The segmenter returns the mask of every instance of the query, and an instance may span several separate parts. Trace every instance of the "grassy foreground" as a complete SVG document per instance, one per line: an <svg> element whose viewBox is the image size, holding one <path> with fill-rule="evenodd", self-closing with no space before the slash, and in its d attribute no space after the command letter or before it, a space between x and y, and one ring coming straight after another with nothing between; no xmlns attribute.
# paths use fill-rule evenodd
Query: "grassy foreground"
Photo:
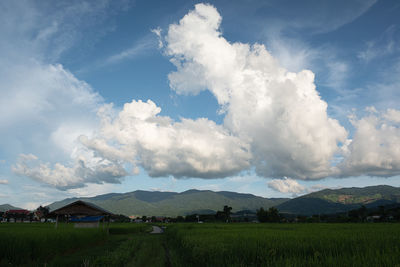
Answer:
<svg viewBox="0 0 400 267"><path fill-rule="evenodd" d="M173 266L336 266L400 266L400 224L211 224L190 224L170 226L167 233L172 256L171 260Z"/></svg>
<svg viewBox="0 0 400 267"><path fill-rule="evenodd" d="M133 261L138 251L138 247L145 247L150 242L148 232L152 228L148 225L142 224L110 224L109 233L101 228L97 229L75 229L72 224L60 224L56 230L54 224L40 223L4 223L0 225L0 266L123 266Z"/></svg>
<svg viewBox="0 0 400 267"><path fill-rule="evenodd" d="M0 266L199 266L368 266L400 266L400 224L222 224L208 224L168 224L165 234L153 235L148 233L150 226L146 224L111 224L109 234L101 229L75 229L69 224L60 224L59 229L54 229L54 224L0 224Z"/></svg>

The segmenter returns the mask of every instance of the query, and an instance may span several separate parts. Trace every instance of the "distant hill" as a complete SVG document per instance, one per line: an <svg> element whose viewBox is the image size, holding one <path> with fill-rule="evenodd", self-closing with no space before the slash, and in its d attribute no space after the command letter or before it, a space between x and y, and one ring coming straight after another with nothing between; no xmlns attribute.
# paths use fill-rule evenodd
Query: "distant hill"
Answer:
<svg viewBox="0 0 400 267"><path fill-rule="evenodd" d="M195 213L202 214L214 213L219 210L222 210L224 205L228 205L232 207L234 212L242 210L250 210L254 211L262 207L267 208L278 205L288 200L287 198L265 198L249 194L245 194L225 191L217 192L206 190L189 190L181 193L171 192L152 192L139 190L134 192L124 193L113 193L87 198L69 198L61 201L55 202L49 205L50 210L53 210L73 202L79 199L85 201L93 203L117 214L131 215L162 216L173 216L193 214Z"/></svg>
<svg viewBox="0 0 400 267"><path fill-rule="evenodd" d="M245 194L225 191L217 192L206 190L189 190L181 193L171 192L152 192L139 190L127 193L116 193L106 194L88 198L69 198L49 205L50 211L80 199L86 201L91 202L117 214L131 215L162 216L173 216L195 214L210 214L222 209L225 204L233 207L233 212L246 210L254 212L261 207L265 209L273 206L277 207L280 212L284 213L308 215L319 214L330 214L344 212L358 208L362 205L371 208L400 203L400 188L384 185L359 188L326 189L291 199L285 198L265 198L249 194Z"/></svg>
<svg viewBox="0 0 400 267"><path fill-rule="evenodd" d="M278 210L281 212L287 213L308 215L319 214L329 214L348 211L364 205L368 208L372 208L380 206L400 203L400 188L384 185L377 186L372 186L361 188L357 188L327 189L312 193L292 199L277 206Z"/></svg>
<svg viewBox="0 0 400 267"><path fill-rule="evenodd" d="M9 204L4 204L0 205L0 212L4 212L8 210L15 209L20 209L22 208L15 207Z"/></svg>

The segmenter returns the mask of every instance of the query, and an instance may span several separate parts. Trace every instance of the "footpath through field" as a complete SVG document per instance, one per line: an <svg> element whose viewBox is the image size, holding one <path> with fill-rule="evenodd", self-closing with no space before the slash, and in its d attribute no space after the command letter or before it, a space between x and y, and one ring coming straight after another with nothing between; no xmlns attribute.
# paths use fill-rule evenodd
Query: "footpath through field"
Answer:
<svg viewBox="0 0 400 267"><path fill-rule="evenodd" d="M161 227L155 226L153 224L152 229L153 227L152 232L149 233L153 234L159 234L163 233L163 229Z"/></svg>
<svg viewBox="0 0 400 267"><path fill-rule="evenodd" d="M166 244L164 239L161 239L164 237L162 236L157 237L158 245L161 245L164 251L163 252L165 253L159 253L159 255L157 256L163 255L164 257L164 265L165 267L169 267L173 266L171 264L170 253L168 248ZM162 234L164 231L163 227L152 225L152 232L149 233L151 234ZM160 251L159 249L158 251Z"/></svg>

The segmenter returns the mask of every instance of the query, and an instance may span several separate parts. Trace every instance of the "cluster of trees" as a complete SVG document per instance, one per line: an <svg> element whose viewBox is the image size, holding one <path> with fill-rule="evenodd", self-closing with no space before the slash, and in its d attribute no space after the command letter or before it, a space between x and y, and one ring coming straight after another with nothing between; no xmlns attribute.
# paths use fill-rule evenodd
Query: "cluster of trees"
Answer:
<svg viewBox="0 0 400 267"><path fill-rule="evenodd" d="M273 207L272 207L267 210L263 210L265 209L263 208L258 209L256 214L259 222L263 222L261 223L268 222L280 222L282 218L282 217L279 213L277 208Z"/></svg>
<svg viewBox="0 0 400 267"><path fill-rule="evenodd" d="M159 217L151 216L153 217L143 216L141 217L141 221L146 222L201 222L231 222L232 207L225 205L221 211L218 211L214 214L191 214L186 216L168 217Z"/></svg>
<svg viewBox="0 0 400 267"><path fill-rule="evenodd" d="M231 222L231 215L232 207L225 205L222 211L217 211L217 212L215 216L216 220L219 221L227 222Z"/></svg>
<svg viewBox="0 0 400 267"><path fill-rule="evenodd" d="M44 219L44 220L46 223L49 217L49 214L50 212L48 207L39 206L36 210L37 218L38 216L39 220Z"/></svg>
<svg viewBox="0 0 400 267"><path fill-rule="evenodd" d="M376 208L366 208L365 206L345 212L338 213L332 214L316 214L311 216L288 214L280 214L276 208L271 208L267 211L261 208L257 211L257 217L260 222L288 222L311 223L317 223L321 222L328 223L371 222L400 222L400 206L398 203L397 205L385 206L380 206Z"/></svg>
<svg viewBox="0 0 400 267"><path fill-rule="evenodd" d="M170 218L169 221L172 222L230 222L232 221L231 216L232 212L232 207L225 205L222 211L218 211L214 214L194 214L188 215L184 217L182 216L178 216L175 218Z"/></svg>
<svg viewBox="0 0 400 267"><path fill-rule="evenodd" d="M340 213L328 215L320 215L317 221L326 222L400 222L400 204L394 204L396 205L380 206L373 208L367 208L364 206L359 207L361 208L351 210L346 213ZM316 217L316 215L313 216Z"/></svg>
<svg viewBox="0 0 400 267"><path fill-rule="evenodd" d="M364 206L347 212L334 214L305 216L304 215L286 214L279 213L278 209L274 207L267 209L261 208L256 211L256 217L258 221L262 223L295 222L306 223L329 222L363 222L372 221L377 222L400 221L400 205L393 207L387 207L381 206L374 209L368 209ZM223 222L250 221L245 219L239 220L236 217L232 218L232 207L225 205L221 211L218 211L214 214L193 214L185 216L169 217L163 217L163 218L152 216L153 217L142 216L142 221L145 222ZM127 217L120 214L118 222L127 222L131 220Z"/></svg>

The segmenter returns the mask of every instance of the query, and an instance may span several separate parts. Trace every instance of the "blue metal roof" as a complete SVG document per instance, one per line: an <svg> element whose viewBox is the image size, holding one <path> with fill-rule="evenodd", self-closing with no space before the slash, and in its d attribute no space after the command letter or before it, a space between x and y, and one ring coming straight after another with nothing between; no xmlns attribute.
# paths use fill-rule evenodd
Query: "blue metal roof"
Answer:
<svg viewBox="0 0 400 267"><path fill-rule="evenodd" d="M80 217L80 218L75 216L71 216L70 221L71 222L97 222L101 220L104 216L90 216Z"/></svg>

